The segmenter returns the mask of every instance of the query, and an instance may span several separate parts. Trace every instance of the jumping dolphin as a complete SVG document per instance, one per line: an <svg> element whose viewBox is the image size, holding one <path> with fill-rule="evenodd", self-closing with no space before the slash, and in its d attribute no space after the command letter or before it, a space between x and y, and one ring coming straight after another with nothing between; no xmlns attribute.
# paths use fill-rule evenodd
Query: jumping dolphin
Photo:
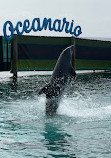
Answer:
<svg viewBox="0 0 111 158"><path fill-rule="evenodd" d="M53 72L50 83L49 83L45 86L39 91L39 94L43 94L43 92L46 96L46 115L50 116L51 114L51 116L55 114L56 114L56 113L60 99L61 96L66 84L67 84L68 79L73 77L74 79L76 75L76 74L74 69L72 65L72 62L73 58L72 60L73 55L74 45L73 45L69 47L67 47L67 48L63 50L58 59L55 67L53 71Z"/></svg>

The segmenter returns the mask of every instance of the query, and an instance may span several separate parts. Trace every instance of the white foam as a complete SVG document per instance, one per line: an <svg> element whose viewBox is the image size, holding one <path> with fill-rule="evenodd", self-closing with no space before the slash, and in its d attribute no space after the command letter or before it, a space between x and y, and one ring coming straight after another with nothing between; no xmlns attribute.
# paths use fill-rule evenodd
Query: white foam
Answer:
<svg viewBox="0 0 111 158"><path fill-rule="evenodd" d="M18 72L18 77L28 76L39 75L52 75L52 72L54 71L22 71ZM10 71L3 71L5 72L0 72L0 81L4 81L9 80L9 78L13 76L12 72L11 74ZM77 74L92 73L93 71L94 70L83 70L79 71L76 71ZM96 72L102 72L105 70L96 70L98 71L94 71Z"/></svg>
<svg viewBox="0 0 111 158"><path fill-rule="evenodd" d="M108 105L104 107L102 107L99 105L98 104L93 106L93 102L89 102L89 100L85 99L87 100L82 100L76 101L78 100L68 99L69 98L65 99L62 100L58 109L58 113L64 115L66 115L70 117L73 117L81 119L100 119L107 118L111 117L111 105Z"/></svg>

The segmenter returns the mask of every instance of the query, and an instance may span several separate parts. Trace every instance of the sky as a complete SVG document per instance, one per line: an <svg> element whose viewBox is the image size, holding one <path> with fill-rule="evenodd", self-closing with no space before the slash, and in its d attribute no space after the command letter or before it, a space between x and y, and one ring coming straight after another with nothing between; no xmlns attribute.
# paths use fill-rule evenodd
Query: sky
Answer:
<svg viewBox="0 0 111 158"><path fill-rule="evenodd" d="M3 27L4 23L8 20L9 20L13 23L14 27L18 21L22 21L22 23L25 19L29 19L31 23L34 18L38 18L39 17L42 21L44 17L48 18L52 18L53 20L57 19L61 19L62 20L65 16L67 20L67 21L72 22L70 21L74 20L74 26L80 25L82 30L82 34L78 37L88 37L97 38L95 37L104 38L111 38L111 0L0 0L0 35L3 35ZM31 31L29 35L42 36L71 36L70 34L66 34L65 31L61 32L61 33L53 31L43 30L44 31L35 32Z"/></svg>

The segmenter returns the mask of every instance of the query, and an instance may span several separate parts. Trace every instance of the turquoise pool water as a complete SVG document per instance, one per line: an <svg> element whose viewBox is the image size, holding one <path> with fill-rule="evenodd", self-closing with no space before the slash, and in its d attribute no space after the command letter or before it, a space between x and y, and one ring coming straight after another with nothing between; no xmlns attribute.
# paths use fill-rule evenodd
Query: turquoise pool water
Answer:
<svg viewBox="0 0 111 158"><path fill-rule="evenodd" d="M45 95L38 96L39 89L49 81L51 76L49 75L40 75L23 77L19 77L16 84L13 83L11 79L0 82L0 158L61 158L59 157L68 158L111 158L111 73L92 73L88 74L78 74L75 82L71 82L67 87L64 93L59 106L56 117L51 118L45 117Z"/></svg>

